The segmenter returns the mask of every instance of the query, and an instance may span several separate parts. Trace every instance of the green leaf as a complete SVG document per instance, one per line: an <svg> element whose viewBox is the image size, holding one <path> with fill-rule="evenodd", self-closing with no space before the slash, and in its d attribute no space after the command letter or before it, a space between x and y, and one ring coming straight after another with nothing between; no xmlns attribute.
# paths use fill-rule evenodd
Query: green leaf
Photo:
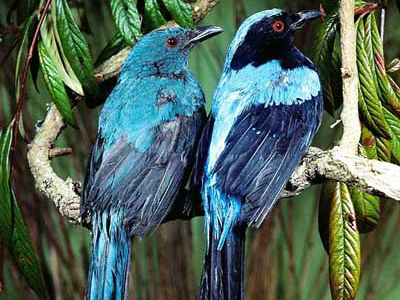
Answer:
<svg viewBox="0 0 400 300"><path fill-rule="evenodd" d="M360 141L365 153L365 156L369 159L378 159L376 140L376 139L372 132L364 125L362 125L361 136L361 141Z"/></svg>
<svg viewBox="0 0 400 300"><path fill-rule="evenodd" d="M182 27L193 28L194 26L193 14L191 5L180 0L162 0L162 1L175 22Z"/></svg>
<svg viewBox="0 0 400 300"><path fill-rule="evenodd" d="M377 137L376 141L377 147L378 159L382 161L389 162L391 161L391 143L390 139L386 139L381 137Z"/></svg>
<svg viewBox="0 0 400 300"><path fill-rule="evenodd" d="M370 232L375 229L379 222L380 218L380 198L366 193L357 188L350 188L351 197L352 199L356 215L357 225L360 233L366 233Z"/></svg>
<svg viewBox="0 0 400 300"><path fill-rule="evenodd" d="M333 197L336 187L336 182L331 180L326 182L322 185L321 194L319 202L318 227L321 241L327 253L329 253L329 220L331 201Z"/></svg>
<svg viewBox="0 0 400 300"><path fill-rule="evenodd" d="M63 117L64 117L69 124L74 125L74 120L72 112L72 108L70 104L68 96L65 89L64 84L61 78L58 74L57 70L43 42L39 42L38 47L40 66L41 70L46 86L53 101Z"/></svg>
<svg viewBox="0 0 400 300"><path fill-rule="evenodd" d="M360 85L359 90L359 99L360 115L363 121L367 126L371 130L378 136L390 139L390 135L388 127L383 114L383 111L373 79L372 72L366 51L365 50L365 42L364 22L362 18L357 21L357 64L358 68Z"/></svg>
<svg viewBox="0 0 400 300"><path fill-rule="evenodd" d="M141 21L136 5L136 1L132 0L111 0L110 4L112 13L116 26L128 45L132 46L141 36Z"/></svg>
<svg viewBox="0 0 400 300"><path fill-rule="evenodd" d="M393 89L390 83L389 77L386 73L384 58L383 46L379 34L379 30L376 22L375 13L370 13L369 17L371 21L371 35L372 39L373 49L375 64L376 68L375 69L379 87L381 89L378 89L381 103L386 103L390 105L394 110L400 111L400 100Z"/></svg>
<svg viewBox="0 0 400 300"><path fill-rule="evenodd" d="M55 2L56 20L52 20L56 22L57 31L63 51L73 71L76 75L82 85L84 90L90 95L95 96L99 93L99 88L94 75L93 63L90 54L88 45L75 20L68 5L66 0L56 0Z"/></svg>
<svg viewBox="0 0 400 300"><path fill-rule="evenodd" d="M391 113L391 112L384 108L384 114L388 124L392 136L391 143L391 154L392 162L398 165L400 165L400 121L399 117Z"/></svg>
<svg viewBox="0 0 400 300"><path fill-rule="evenodd" d="M360 254L360 239L357 227L355 212L348 187L342 183L337 183L333 193L331 201L329 221L329 274L332 298L335 300L341 300L354 299L358 288L361 267L360 263L361 259Z"/></svg>
<svg viewBox="0 0 400 300"><path fill-rule="evenodd" d="M146 30L149 31L158 28L166 23L167 21L162 14L160 8L159 4L157 0L146 0L144 6L144 25Z"/></svg>
<svg viewBox="0 0 400 300"><path fill-rule="evenodd" d="M323 91L324 101L324 106L327 111L332 115L333 115L336 108L335 101L333 95L331 86L332 58L332 53L333 51L336 33L338 26L338 19L337 14L332 14L327 17L322 24L318 31L316 40L313 46L312 54L314 63L318 66L321 76L322 84L324 87Z"/></svg>
<svg viewBox="0 0 400 300"><path fill-rule="evenodd" d="M46 298L44 285L41 278L41 274L38 262L35 254L33 250L32 243L29 236L20 210L10 186L9 178L10 166L9 156L12 138L12 126L9 126L5 133L0 135L0 232L3 238L4 243L9 250L15 261L19 271L26 280L29 285L36 293L41 300Z"/></svg>
<svg viewBox="0 0 400 300"><path fill-rule="evenodd" d="M96 67L108 59L112 56L116 54L126 46L125 40L119 32L117 32L112 38L109 43L105 46L99 55L95 63Z"/></svg>

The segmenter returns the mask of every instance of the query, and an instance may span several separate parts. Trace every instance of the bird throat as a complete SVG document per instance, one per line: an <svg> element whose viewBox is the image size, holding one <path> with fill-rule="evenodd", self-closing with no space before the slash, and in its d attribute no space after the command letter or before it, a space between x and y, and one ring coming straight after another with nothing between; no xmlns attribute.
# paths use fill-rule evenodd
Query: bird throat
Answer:
<svg viewBox="0 0 400 300"><path fill-rule="evenodd" d="M264 43L256 45L245 40L242 44L240 44L235 53L230 64L231 69L238 71L249 65L256 67L258 67L272 60L277 60L281 62L281 66L283 69L290 70L302 66L307 66L314 69L311 63L296 47L291 40L284 39L282 40L276 41L269 43Z"/></svg>

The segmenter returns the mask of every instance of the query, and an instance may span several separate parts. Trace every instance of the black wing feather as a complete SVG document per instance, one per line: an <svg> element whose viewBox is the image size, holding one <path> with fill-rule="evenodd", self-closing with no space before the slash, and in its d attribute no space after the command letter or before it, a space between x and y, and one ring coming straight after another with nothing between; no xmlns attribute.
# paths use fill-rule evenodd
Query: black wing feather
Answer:
<svg viewBox="0 0 400 300"><path fill-rule="evenodd" d="M125 223L132 235L141 236L153 229L162 222L170 210L174 201L188 179L193 161L197 143L205 120L205 112L203 108L190 117L179 116L173 121L166 122L153 129L155 138L151 147L143 153L139 152L123 138L110 150L107 157L103 157L103 143L99 135L96 140L91 155L82 195L81 210L84 214L93 210L98 211L112 210L123 207L125 211Z"/></svg>
<svg viewBox="0 0 400 300"><path fill-rule="evenodd" d="M259 226L278 198L282 190L310 145L319 126L322 114L321 96L319 95L299 105L252 106L236 121L227 138L225 148L218 159L214 171L218 176L218 186L228 194L238 196L243 202L241 217L240 221L252 225Z"/></svg>

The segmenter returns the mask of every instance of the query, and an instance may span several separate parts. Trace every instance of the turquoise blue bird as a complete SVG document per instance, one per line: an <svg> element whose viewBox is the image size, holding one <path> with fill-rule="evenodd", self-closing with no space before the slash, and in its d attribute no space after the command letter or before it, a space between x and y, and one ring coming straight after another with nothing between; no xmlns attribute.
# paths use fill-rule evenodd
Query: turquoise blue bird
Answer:
<svg viewBox="0 0 400 300"><path fill-rule="evenodd" d="M82 217L91 216L92 238L92 249L86 293L86 300L115 299L126 299L127 295L132 236L140 237L154 230L169 214L177 196L184 187L190 174L199 138L206 119L203 94L199 84L188 67L188 55L195 45L221 32L220 28L211 26L194 29L173 28L157 30L147 35L136 44L127 59L122 69L117 84L106 101L100 116L97 136L92 149L84 182L81 204Z"/></svg>
<svg viewBox="0 0 400 300"><path fill-rule="evenodd" d="M192 183L194 187L202 186L202 198L205 214L205 224L207 235L207 248L198 299L243 299L244 253L246 229L251 226L259 227L270 211L302 157L307 151L320 124L323 110L320 78L315 66L293 43L293 34L306 23L321 16L320 11L305 11L298 13L290 13L276 8L257 13L248 18L239 28L229 48L221 78L214 96L212 111L200 142L195 169L195 175Z"/></svg>

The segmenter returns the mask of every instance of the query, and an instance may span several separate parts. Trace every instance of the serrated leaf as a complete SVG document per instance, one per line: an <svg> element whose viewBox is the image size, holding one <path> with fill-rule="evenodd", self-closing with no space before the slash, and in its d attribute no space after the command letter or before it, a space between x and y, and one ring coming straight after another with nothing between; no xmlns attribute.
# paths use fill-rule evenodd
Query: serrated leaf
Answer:
<svg viewBox="0 0 400 300"><path fill-rule="evenodd" d="M354 299L356 295L359 283L360 271L361 266L360 247L360 239L356 221L355 212L348 187L342 183L337 183L331 200L329 223L329 274L332 298L335 300L341 300Z"/></svg>
<svg viewBox="0 0 400 300"><path fill-rule="evenodd" d="M356 215L357 225L360 233L366 233L370 232L375 229L379 222L380 218L380 198L366 193L357 188L350 188L351 196L353 203Z"/></svg>
<svg viewBox="0 0 400 300"><path fill-rule="evenodd" d="M389 81L389 77L386 73L384 58L383 46L379 34L379 30L376 21L375 14L371 12L370 16L371 22L371 34L373 46L374 58L376 69L375 68L378 81L380 93L379 94L381 103L386 103L390 105L394 110L400 111L400 100L393 89Z"/></svg>
<svg viewBox="0 0 400 300"><path fill-rule="evenodd" d="M390 139L386 139L381 137L377 137L376 141L377 147L378 159L382 161L389 162L391 161L391 143Z"/></svg>
<svg viewBox="0 0 400 300"><path fill-rule="evenodd" d="M393 59L390 63L389 63L387 67L387 71L388 73L392 73L396 72L400 70L400 59L398 58Z"/></svg>
<svg viewBox="0 0 400 300"><path fill-rule="evenodd" d="M335 39L335 41L332 53L331 68L330 74L331 78L331 85L332 93L334 101L334 109L336 110L341 107L341 106L343 102L343 88L342 90L343 84L341 70L341 61L340 44L338 34Z"/></svg>
<svg viewBox="0 0 400 300"><path fill-rule="evenodd" d="M15 81L14 79L15 84L16 98L17 100L18 98L20 83L20 70L22 55L23 50L26 43L29 39L29 37L35 27L36 27L35 24L37 24L37 20L35 15L33 15L25 21L22 27L22 32L18 50L16 58L15 75Z"/></svg>
<svg viewBox="0 0 400 300"><path fill-rule="evenodd" d="M194 27L193 13L191 5L180 0L162 0L162 1L174 20L175 20L177 24L181 26L181 27L192 28Z"/></svg>
<svg viewBox="0 0 400 300"><path fill-rule="evenodd" d="M9 156L12 137L12 126L9 126L7 130L4 134L0 134L0 232L3 238L4 243L9 250L15 261L20 273L26 280L29 285L36 293L41 300L46 298L44 286L41 278L41 274L38 262L32 246L31 240L29 236L20 210L10 186L9 178L10 166Z"/></svg>
<svg viewBox="0 0 400 300"><path fill-rule="evenodd" d="M377 159L378 157L377 150L376 139L372 132L364 125L362 125L361 136L361 141L360 141L365 153L365 156L369 159Z"/></svg>
<svg viewBox="0 0 400 300"><path fill-rule="evenodd" d="M40 29L41 39L45 46L53 62L57 69L58 74L62 79L65 85L69 87L73 91L78 94L83 96L84 94L82 86L78 79L69 62L67 58L63 52L60 39L57 33L57 27L55 22L56 18L56 12L54 8L53 8L50 15L47 16L42 25Z"/></svg>
<svg viewBox="0 0 400 300"><path fill-rule="evenodd" d="M112 38L110 41L103 49L100 53L95 63L96 67L108 59L112 56L116 54L126 46L125 40L119 32L117 32Z"/></svg>
<svg viewBox="0 0 400 300"><path fill-rule="evenodd" d="M144 6L144 26L147 31L150 31L154 29L158 28L166 23L167 21L162 14L161 11L159 4L157 0L146 0Z"/></svg>
<svg viewBox="0 0 400 300"><path fill-rule="evenodd" d="M312 55L314 63L318 66L321 76L322 84L324 87L323 92L324 102L324 106L327 111L332 115L333 115L336 108L335 101L332 91L331 82L332 60L332 52L334 47L335 37L338 26L338 18L336 14L332 14L327 17L322 24L318 30L317 37L313 46Z"/></svg>
<svg viewBox="0 0 400 300"><path fill-rule="evenodd" d="M392 162L398 165L400 165L400 118L395 115L391 113L391 112L384 108L384 114L388 124L392 136L391 143L391 154Z"/></svg>
<svg viewBox="0 0 400 300"><path fill-rule="evenodd" d="M56 0L51 9L55 9L57 31L63 51L73 71L76 75L82 85L85 92L92 96L96 96L99 92L99 87L96 81L94 74L93 62L90 55L89 47L74 18L66 0Z"/></svg>
<svg viewBox="0 0 400 300"><path fill-rule="evenodd" d="M373 81L372 71L369 63L367 54L365 50L365 46L364 39L365 41L364 22L362 18L357 21L357 63L360 85L359 101L360 115L363 121L368 127L371 130L378 136L390 139L390 135L388 127L383 114L382 106L379 100L377 90Z"/></svg>
<svg viewBox="0 0 400 300"><path fill-rule="evenodd" d="M64 117L69 124L74 125L74 120L72 112L72 108L62 80L60 76L58 75L57 70L43 42L39 42L38 47L40 66L41 70L46 86L53 101L63 117Z"/></svg>
<svg viewBox="0 0 400 300"><path fill-rule="evenodd" d="M141 32L141 21L136 5L136 1L132 0L111 0L110 2L112 14L115 22L116 26L128 45L132 46L142 35Z"/></svg>
<svg viewBox="0 0 400 300"><path fill-rule="evenodd" d="M336 181L329 180L322 185L320 198L319 203L318 226L320 238L326 252L329 253L329 218L330 212L331 200L334 194L336 187Z"/></svg>

